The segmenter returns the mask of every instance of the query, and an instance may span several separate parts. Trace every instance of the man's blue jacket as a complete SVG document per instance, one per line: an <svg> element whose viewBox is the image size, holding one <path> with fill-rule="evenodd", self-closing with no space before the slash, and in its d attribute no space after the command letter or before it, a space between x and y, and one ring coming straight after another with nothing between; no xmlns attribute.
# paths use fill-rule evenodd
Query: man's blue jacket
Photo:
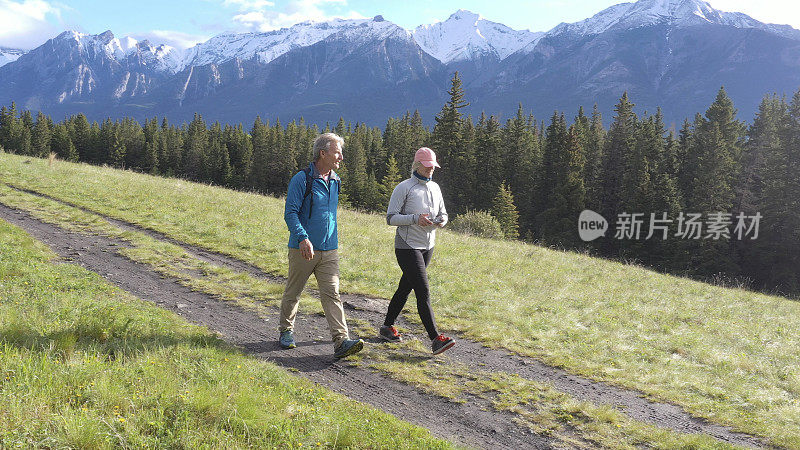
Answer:
<svg viewBox="0 0 800 450"><path fill-rule="evenodd" d="M299 243L308 237L313 246L314 250L332 250L338 248L337 218L337 208L341 181L338 175L332 170L328 182L324 181L313 162L310 165L312 180L312 190L308 197L304 198L306 190L306 174L303 170L294 175L289 184L286 198L284 218L290 232L288 248L299 248ZM313 196L313 205L309 205ZM311 210L309 215L309 206Z"/></svg>

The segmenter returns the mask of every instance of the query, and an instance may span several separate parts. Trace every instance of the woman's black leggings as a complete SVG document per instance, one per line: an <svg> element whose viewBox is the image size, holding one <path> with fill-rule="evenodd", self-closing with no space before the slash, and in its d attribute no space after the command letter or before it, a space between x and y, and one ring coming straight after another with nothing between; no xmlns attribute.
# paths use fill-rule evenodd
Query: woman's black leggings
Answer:
<svg viewBox="0 0 800 450"><path fill-rule="evenodd" d="M417 301L418 312L422 321L431 340L435 339L439 335L430 302L429 293L429 288L426 269L432 256L433 250L399 249L395 248L395 252L398 263L403 273L397 289L390 302L384 324L388 326L392 326L402 310L412 289L414 290Z"/></svg>

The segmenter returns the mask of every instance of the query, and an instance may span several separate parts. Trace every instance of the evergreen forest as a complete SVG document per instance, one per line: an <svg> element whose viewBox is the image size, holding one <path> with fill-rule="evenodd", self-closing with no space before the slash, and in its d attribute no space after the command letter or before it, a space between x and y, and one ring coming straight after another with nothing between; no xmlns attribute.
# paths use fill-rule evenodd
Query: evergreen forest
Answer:
<svg viewBox="0 0 800 450"><path fill-rule="evenodd" d="M491 215L500 225L502 236L638 264L707 281L796 296L800 286L800 89L789 99L773 94L764 97L751 124L738 120L734 104L722 87L706 111L684 121L677 130L664 124L660 110L637 114L627 92L620 98L607 128L596 107L588 113L581 107L571 119L558 110L545 120L537 120L520 106L514 116L503 121L494 116L471 117L460 113L468 101L457 72L453 78L448 101L441 109L432 128L425 126L418 112L388 119L384 129L344 121L319 127L300 120L285 124L256 117L252 125L206 123L200 115L180 126L155 118L140 123L130 118L90 123L82 113L57 123L45 114L20 109L14 104L0 108L0 147L6 152L110 166L279 196L285 194L290 177L309 164L313 139L321 132L333 131L345 139L344 162L339 172L342 179L342 201L353 208L384 212L394 186L408 176L414 153L421 145L433 148L442 167L433 177L441 186L450 218ZM588 208L608 220L606 236L586 243L579 236L578 216Z"/></svg>

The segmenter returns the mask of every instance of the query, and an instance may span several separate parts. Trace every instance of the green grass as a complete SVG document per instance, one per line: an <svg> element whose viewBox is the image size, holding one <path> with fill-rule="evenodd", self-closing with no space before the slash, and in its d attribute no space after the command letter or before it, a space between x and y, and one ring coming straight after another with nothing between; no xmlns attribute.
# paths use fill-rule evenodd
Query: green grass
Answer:
<svg viewBox="0 0 800 450"><path fill-rule="evenodd" d="M127 242L131 247L119 247L116 252L136 262L148 265L154 270L167 277L175 279L180 283L197 291L207 293L223 300L233 301L242 306L263 315L267 313L268 306L278 307L283 291L283 285L265 280L255 278L248 274L234 272L229 269L211 264L193 257L183 249L171 243L160 241L141 232L122 230L96 214L80 210L57 201L12 189L5 185L0 185L0 203L28 212L34 217L45 222L53 224L70 231L101 235ZM323 312L319 302L305 293L301 297L301 305L305 311Z"/></svg>
<svg viewBox="0 0 800 450"><path fill-rule="evenodd" d="M494 409L514 414L516 422L538 434L552 437L555 446L561 445L565 448L580 448L595 447L620 449L651 448L671 449L680 448L735 448L706 435L684 434L643 423L607 405L598 405L577 399L556 389L552 385L527 379L517 374L477 370L443 359L427 357L429 349L418 340L383 345L379 348L370 347L356 356L371 368L402 382L413 385L430 394L446 398L455 403L466 403L477 397L487 400Z"/></svg>
<svg viewBox="0 0 800 450"><path fill-rule="evenodd" d="M353 448L450 448L448 443L432 438L426 431L293 376L271 364L244 356L203 328L189 324L173 314L132 297L105 282L101 277L72 264L52 264L53 253L21 231L0 219L0 406L0 448L27 447L59 448L64 447L87 448L127 447L140 448L296 448L300 447Z"/></svg>
<svg viewBox="0 0 800 450"><path fill-rule="evenodd" d="M624 385L679 404L698 415L767 438L774 444L800 448L800 355L796 352L800 339L794 331L800 328L800 305L788 299L710 285L573 253L555 251L517 242L494 241L444 232L440 236L429 273L436 317L445 329L456 330L491 346L504 347L524 355L533 356L576 373ZM282 218L283 202L279 199L110 169L58 162L50 169L43 160L1 154L0 179L16 186L32 189L164 233L183 241L231 255L274 273L286 275L286 231ZM393 256L393 231L380 216L340 210L339 218L342 290L390 298L400 273Z"/></svg>
<svg viewBox="0 0 800 450"><path fill-rule="evenodd" d="M488 400L495 409L511 412L519 423L571 447L581 444L598 443L605 447L630 448L640 445L660 448L691 447L711 447L720 444L707 436L684 435L644 424L608 407L598 407L587 402L581 402L548 386L521 378L515 374L487 373L428 356L428 349L418 341L414 340L397 345L372 346L348 360L359 366L366 366L405 383L458 403L465 403L472 396L478 396ZM282 286L256 279L244 274L237 274L195 259L176 245L155 240L140 232L123 231L95 214L79 210L56 201L21 192L0 184L0 203L31 213L36 218L76 232L109 236L127 241L134 248L122 248L118 252L135 261L150 265L153 269L194 289L211 294L223 300L232 300L263 315L277 313L266 306L273 306ZM374 325L352 317L349 324L354 334L369 337L375 333ZM318 302L312 300L304 305L304 311L322 312Z"/></svg>

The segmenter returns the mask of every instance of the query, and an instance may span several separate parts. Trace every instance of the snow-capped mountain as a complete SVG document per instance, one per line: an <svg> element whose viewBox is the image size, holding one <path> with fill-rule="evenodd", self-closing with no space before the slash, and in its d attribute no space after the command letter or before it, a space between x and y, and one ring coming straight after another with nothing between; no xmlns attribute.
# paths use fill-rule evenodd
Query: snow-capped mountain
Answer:
<svg viewBox="0 0 800 450"><path fill-rule="evenodd" d="M596 103L607 118L620 95L626 89L637 106L652 112L660 105L668 122L695 114L711 101L720 85L725 85L743 117L754 111L762 95L769 92L793 93L800 84L800 32L788 26L761 23L742 13L718 11L700 0L641 0L612 6L583 21L559 25L546 33L515 29L483 19L477 14L461 9L442 22L407 30L382 18L307 22L267 33L224 33L184 51L113 34L109 31L95 36L69 31L26 53L0 49L0 58L16 59L0 66L0 105L15 101L22 107L60 116L82 112L93 119L127 115L139 118L165 115L174 121L191 119L196 111L209 120L250 122L257 115L288 120L304 117L306 121L322 124L343 118L382 126L387 118L417 109L430 121L446 100L452 72L459 71L471 105L464 113L510 115L520 103L544 118L554 110L569 111Z"/></svg>
<svg viewBox="0 0 800 450"><path fill-rule="evenodd" d="M24 50L8 48L4 47L0 47L0 67L11 62L15 61L26 52Z"/></svg>
<svg viewBox="0 0 800 450"><path fill-rule="evenodd" d="M75 47L78 52L92 58L96 58L102 55L104 59L121 63L133 55L143 66L149 66L158 71L177 72L183 59L182 53L175 48L162 44L153 46L148 40L139 41L131 37L116 38L112 31L108 30L98 35L93 35L70 31L65 32L55 38L56 41L67 42Z"/></svg>
<svg viewBox="0 0 800 450"><path fill-rule="evenodd" d="M176 51L165 45L153 46L147 41L137 41L131 38L117 39L110 30L95 36L71 31L67 31L48 41L41 46L22 55L15 61L0 68L0 80L10 80L0 90L4 95L29 107L46 109L46 105L113 101L146 95L154 85L158 85L165 79L174 74Z"/></svg>
<svg viewBox="0 0 800 450"><path fill-rule="evenodd" d="M313 45L336 33L353 31L362 38L379 38L388 31L399 28L390 22L384 21L382 17L378 16L372 19L336 19L326 22L316 22L308 21L297 24L291 27L263 33L225 33L214 37L187 50L184 55L179 69L208 64L220 64L233 59L249 60L255 58L261 63L265 64L292 50Z"/></svg>
<svg viewBox="0 0 800 450"><path fill-rule="evenodd" d="M380 39L388 33L404 33L403 29L379 16L372 19L336 19L326 22L302 22L291 27L264 33L227 33L216 36L187 50L179 69L207 64L220 64L235 58L246 60L254 58L265 64L292 50L313 45L337 33L349 33L360 39ZM424 51L445 64L458 60L473 59L490 53L501 60L545 33L535 33L525 30L518 31L501 24L482 19L479 15L460 9L443 22L418 27L410 34Z"/></svg>
<svg viewBox="0 0 800 450"><path fill-rule="evenodd" d="M548 105L544 112L575 109L575 104L590 107L596 103L606 117L613 115L613 106L625 90L640 110L654 113L660 106L668 123L681 121L705 110L720 86L724 86L736 105L743 119L750 119L764 94L775 92L790 95L800 87L800 32L789 27L761 23L744 14L717 11L705 2L694 0L640 0L635 3L624 3L608 8L585 20L570 24L560 24L532 45L527 46L500 63L495 76L476 87L480 97L472 99L488 110L509 111L518 103Z"/></svg>
<svg viewBox="0 0 800 450"><path fill-rule="evenodd" d="M640 0L634 3L622 3L610 7L585 20L573 23L562 23L551 30L546 34L553 35L564 33L569 33L586 36L596 34L616 29L629 29L662 24L679 27L714 24L739 28L753 28L760 29L795 39L800 39L800 32L786 25L764 24L742 13L734 12L725 12L714 9L709 3L701 0Z"/></svg>
<svg viewBox="0 0 800 450"><path fill-rule="evenodd" d="M466 10L460 10L450 16L446 21L417 27L413 33L414 38L423 50L443 63L447 64L456 61L473 59L486 55L493 55L500 61L525 46L533 43L545 33L541 32L531 32L527 30L514 30L504 25L486 20L479 15Z"/></svg>

